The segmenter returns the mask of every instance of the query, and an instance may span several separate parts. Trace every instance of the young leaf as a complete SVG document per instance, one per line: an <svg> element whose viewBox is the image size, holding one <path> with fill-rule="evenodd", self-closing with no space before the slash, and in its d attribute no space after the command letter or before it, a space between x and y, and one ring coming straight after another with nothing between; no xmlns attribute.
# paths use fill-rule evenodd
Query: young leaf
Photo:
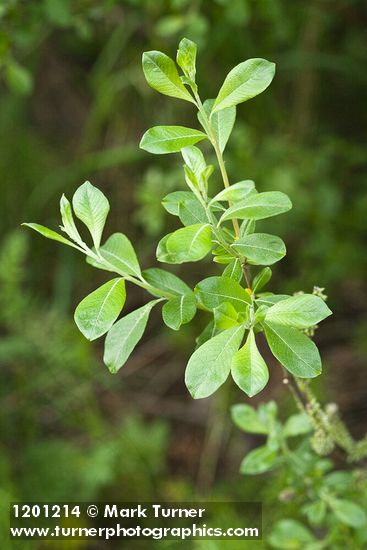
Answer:
<svg viewBox="0 0 367 550"><path fill-rule="evenodd" d="M95 267L109 271L116 272L125 276L128 275L133 275L140 278L141 272L140 267L133 247L129 239L123 233L115 233L109 237L107 241L99 248L100 255L111 265L108 266L89 257L87 257L87 262Z"/></svg>
<svg viewBox="0 0 367 550"><path fill-rule="evenodd" d="M188 285L177 276L169 272L159 268L150 268L142 272L143 277L152 286L169 293L176 295L183 295L192 293L192 291Z"/></svg>
<svg viewBox="0 0 367 550"><path fill-rule="evenodd" d="M227 188L225 188L221 191L211 200L209 204L211 204L215 202L226 201L234 203L241 201L247 196L255 190L255 183L251 180L245 180L234 184Z"/></svg>
<svg viewBox="0 0 367 550"><path fill-rule="evenodd" d="M74 319L79 329L88 340L94 340L106 333L111 327L119 315L123 307L126 298L125 283L123 278L116 278L106 283L90 294L80 302L75 311Z"/></svg>
<svg viewBox="0 0 367 550"><path fill-rule="evenodd" d="M203 154L199 148L193 145L184 148L180 151L182 155L186 165L192 172L195 176L198 183L199 184L203 182L203 175L207 167Z"/></svg>
<svg viewBox="0 0 367 550"><path fill-rule="evenodd" d="M247 454L243 460L240 467L240 473L250 475L255 475L263 473L270 470L276 465L278 457L276 451L264 445L257 448Z"/></svg>
<svg viewBox="0 0 367 550"><path fill-rule="evenodd" d="M264 360L258 350L253 330L250 331L245 344L234 356L231 369L232 376L236 384L250 397L252 397L261 391L266 385L269 378L269 374L267 366Z"/></svg>
<svg viewBox="0 0 367 550"><path fill-rule="evenodd" d="M219 112L211 113L214 103L214 99L207 99L203 105L208 118L210 117L210 128L218 145L221 152L223 153L233 128L236 117L236 107L234 106L224 109ZM203 128L208 132L209 131L207 123L203 115L199 111L198 115L198 119Z"/></svg>
<svg viewBox="0 0 367 550"><path fill-rule="evenodd" d="M254 277L252 285L253 292L255 293L262 289L270 280L272 276L272 272L270 268L269 267L265 267Z"/></svg>
<svg viewBox="0 0 367 550"><path fill-rule="evenodd" d="M240 230L240 238L241 238L247 235L254 233L256 228L256 224L255 220L246 219L241 223Z"/></svg>
<svg viewBox="0 0 367 550"><path fill-rule="evenodd" d="M226 380L230 372L232 359L240 344L245 330L243 326L238 326L226 330L217 335L206 342L194 352L190 359L186 368L185 377L185 383L191 395L195 399L208 397L218 389Z"/></svg>
<svg viewBox="0 0 367 550"><path fill-rule="evenodd" d="M197 224L179 229L170 235L167 241L166 245L168 253L175 261L175 263L182 263L192 261L198 261L207 255L210 250L212 245L211 238L211 230L209 225L205 224Z"/></svg>
<svg viewBox="0 0 367 550"><path fill-rule="evenodd" d="M34 223L23 223L22 225L30 228L41 234L43 236L52 240L54 240L72 247L79 249L75 244L68 240L54 231L49 229L46 227L42 225Z"/></svg>
<svg viewBox="0 0 367 550"><path fill-rule="evenodd" d="M329 501L330 506L338 519L343 523L357 529L365 526L366 522L366 514L363 508L355 503L344 499L330 498Z"/></svg>
<svg viewBox="0 0 367 550"><path fill-rule="evenodd" d="M297 328L304 329L315 325L333 313L320 297L310 294L302 294L297 296L293 296L274 305L268 309L266 316L266 321Z"/></svg>
<svg viewBox="0 0 367 550"><path fill-rule="evenodd" d="M139 145L140 148L154 154L167 154L181 151L185 147L192 145L206 138L206 134L197 130L181 126L156 126L149 129L143 136Z"/></svg>
<svg viewBox="0 0 367 550"><path fill-rule="evenodd" d="M196 300L194 294L191 293L169 299L164 305L162 309L162 316L164 321L167 326L176 331L180 329L181 325L189 323L195 315L196 311Z"/></svg>
<svg viewBox="0 0 367 550"><path fill-rule="evenodd" d="M68 235L73 240L78 243L83 243L83 242L74 221L73 216L71 204L64 194L63 194L60 200L60 211L63 224L63 228Z"/></svg>
<svg viewBox="0 0 367 550"><path fill-rule="evenodd" d="M215 327L218 330L224 330L240 324L239 319L239 313L230 302L223 302L217 307L213 310Z"/></svg>
<svg viewBox="0 0 367 550"><path fill-rule="evenodd" d="M195 199L195 195L189 191L176 191L170 193L163 198L162 204L166 211L173 215L179 216L179 205L187 200L191 200Z"/></svg>
<svg viewBox="0 0 367 550"><path fill-rule="evenodd" d="M238 428L246 432L267 435L269 432L269 427L267 423L263 418L260 418L255 409L251 406L247 404L238 404L231 407L231 416L234 423Z"/></svg>
<svg viewBox="0 0 367 550"><path fill-rule="evenodd" d="M227 265L223 272L222 276L232 279L239 283L241 282L243 275L243 271L240 260L237 258L233 260L232 260L230 264Z"/></svg>
<svg viewBox="0 0 367 550"><path fill-rule="evenodd" d="M210 321L205 327L195 340L196 344L195 350L197 349L201 346L206 342L215 336L216 334L215 326L213 321Z"/></svg>
<svg viewBox="0 0 367 550"><path fill-rule="evenodd" d="M177 63L181 68L187 77L195 82L196 68L196 63L197 45L192 41L186 38L184 38L180 41L177 53Z"/></svg>
<svg viewBox="0 0 367 550"><path fill-rule="evenodd" d="M178 73L177 69L173 60L163 53L158 51L150 51L143 54L142 63L144 75L150 87L165 95L185 100L190 102L195 103L193 98L182 82Z"/></svg>
<svg viewBox="0 0 367 550"><path fill-rule="evenodd" d="M235 242L232 246L238 252L246 258L249 263L254 263L260 265L271 265L283 258L286 253L286 248L284 242L277 236L260 233L253 233L255 234L248 235Z"/></svg>
<svg viewBox="0 0 367 550"><path fill-rule="evenodd" d="M156 300L150 302L142 307L130 313L118 321L108 332L105 343L104 356L103 361L112 373L116 373L125 363L141 338L144 332L149 316L150 312L153 307L160 300Z"/></svg>
<svg viewBox="0 0 367 550"><path fill-rule="evenodd" d="M75 191L72 201L73 207L75 214L88 228L91 234L95 248L98 249L100 244L102 233L109 210L109 202L103 193L97 188L87 181Z"/></svg>
<svg viewBox="0 0 367 550"><path fill-rule="evenodd" d="M227 76L218 94L213 107L212 113L241 103L261 93L270 85L275 73L275 64L264 59L258 58L254 58L241 63L232 69Z"/></svg>
<svg viewBox="0 0 367 550"><path fill-rule="evenodd" d="M242 286L234 280L226 277L213 276L205 279L198 283L194 290L199 303L210 309L214 309L224 302L228 302L232 304L237 311L241 312L246 311L251 302L251 297Z"/></svg>
<svg viewBox="0 0 367 550"><path fill-rule="evenodd" d="M303 378L312 378L318 376L321 372L322 368L320 356L317 348L313 341L304 334L293 328L287 327L273 323L265 322L263 324L267 340L272 353L285 368L294 375Z"/></svg>
<svg viewBox="0 0 367 550"><path fill-rule="evenodd" d="M289 198L284 193L275 191L273 192L266 192L254 194L249 196L243 201L236 203L225 212L220 219L220 224L221 222L235 218L240 219L249 219L256 220L263 219L281 214L286 212L292 208L292 204Z"/></svg>

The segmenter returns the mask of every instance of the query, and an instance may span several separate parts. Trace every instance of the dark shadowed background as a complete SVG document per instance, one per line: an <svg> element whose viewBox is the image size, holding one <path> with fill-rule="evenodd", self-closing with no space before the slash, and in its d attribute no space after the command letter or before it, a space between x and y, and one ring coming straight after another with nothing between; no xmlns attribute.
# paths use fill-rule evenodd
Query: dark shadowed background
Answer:
<svg viewBox="0 0 367 550"><path fill-rule="evenodd" d="M266 478L245 478L237 472L242 456L262 439L242 434L230 423L229 405L247 400L229 381L213 398L195 402L190 398L183 382L184 369L196 336L205 323L204 314L177 334L162 326L159 310L152 315L147 331L139 347L118 375L112 376L102 363L103 341L91 344L82 338L71 317L79 300L106 280L106 275L88 266L78 253L19 228L23 221L38 222L56 229L59 222L59 198L64 191L68 198L86 178L101 188L110 200L111 208L105 235L117 231L125 232L134 244L143 267L156 265L155 247L163 232L176 227L159 202L171 190L184 189L180 155L152 156L138 149L139 138L148 127L158 124L196 125L191 105L157 94L146 85L141 68L141 53L156 48L174 57L178 42L184 35L198 43L198 80L202 97L214 97L229 69L249 57L264 57L277 63L276 78L268 91L238 108L237 123L225 155L232 181L253 178L259 191L282 190L293 199L293 211L269 223L287 244L288 256L272 270L274 292L312 291L313 285L325 287L334 316L325 322L316 337L322 354L325 374L315 385L322 402L336 401L354 435L363 436L367 417L366 268L367 208L366 93L367 89L366 4L363 0L212 0L42 0L38 1L0 0L0 207L1 229L0 268L0 361L1 431L0 454L1 500L117 500L152 499L183 500L199 496L220 499L262 500L277 509L278 482ZM294 408L283 385L280 368L272 361L262 341L271 369L271 382L254 404L273 398L278 401L284 416ZM217 269L209 261L171 269L192 285ZM147 295L136 287L129 286L125 312L146 302ZM190 545L186 548L217 549L214 543Z"/></svg>

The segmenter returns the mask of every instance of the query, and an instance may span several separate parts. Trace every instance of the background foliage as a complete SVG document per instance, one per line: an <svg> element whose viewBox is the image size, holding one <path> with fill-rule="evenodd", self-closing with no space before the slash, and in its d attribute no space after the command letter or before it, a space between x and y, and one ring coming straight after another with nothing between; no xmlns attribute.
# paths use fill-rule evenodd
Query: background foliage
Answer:
<svg viewBox="0 0 367 550"><path fill-rule="evenodd" d="M0 461L1 489L6 498L28 499L99 498L119 500L120 495L131 498L185 498L194 493L226 498L259 498L259 479L239 478L238 469L243 455L258 443L258 435L240 434L229 423L228 405L245 399L225 385L219 399L191 402L182 381L191 327L177 335L161 329L159 315L153 315L142 345L121 373L113 378L100 362L101 350L85 342L69 319L76 302L104 281L103 276L83 263L72 250L29 236L18 231L20 222L31 219L57 228L59 197L64 190L69 196L87 177L109 197L112 207L106 233L124 231L136 245L143 265L153 265L155 246L162 231L174 230L159 201L171 190L185 187L176 158L154 158L137 149L143 131L155 123L193 125L192 109L158 95L146 86L140 66L141 52L155 48L174 55L177 42L185 35L199 43L198 73L204 97L213 97L229 68L248 57L263 57L277 62L277 75L270 91L238 108L236 129L227 148L227 164L234 179L254 178L260 191L278 189L290 195L295 208L287 215L269 223L287 244L288 258L274 269L275 292L311 291L314 283L326 288L334 315L315 336L324 360L325 376L316 389L323 400L336 400L354 435L363 435L365 420L365 342L366 256L363 252L366 236L366 88L365 4L360 0L293 2L289 0L212 0L109 0L46 0L39 2L3 0L0 5L0 155L2 240L0 261L1 391L2 400ZM291 503L286 513L279 502L280 484L263 476L260 498L271 507L273 519L296 513ZM266 395L282 403L283 412L292 410L275 364L269 363L274 373ZM128 306L132 309L144 303L143 293L131 286ZM202 277L201 267L191 263L184 277L194 284ZM196 333L205 320L198 316Z"/></svg>

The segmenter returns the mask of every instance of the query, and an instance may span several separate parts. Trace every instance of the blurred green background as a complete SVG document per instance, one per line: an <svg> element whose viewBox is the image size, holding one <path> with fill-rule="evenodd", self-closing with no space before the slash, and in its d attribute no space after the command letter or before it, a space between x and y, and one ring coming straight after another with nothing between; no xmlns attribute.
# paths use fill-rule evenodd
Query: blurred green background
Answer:
<svg viewBox="0 0 367 550"><path fill-rule="evenodd" d="M179 40L185 35L199 44L198 79L202 97L214 97L229 69L248 57L265 57L277 63L277 75L269 91L238 108L237 123L227 148L226 159L232 181L253 178L259 190L281 190L289 194L295 206L291 213L270 224L286 241L289 255L274 269L273 290L280 292L311 291L314 284L325 288L334 314L316 336L324 360L325 374L316 389L323 401L337 401L354 436L364 435L366 420L366 283L367 195L365 191L367 168L366 134L367 51L366 40L367 8L364 0L211 0L42 0L36 1L0 0L0 179L1 184L0 314L1 414L0 471L2 500L107 500L215 498L219 499L261 500L272 509L271 518L283 516L286 505L277 503L280 482L246 478L237 473L242 456L260 440L238 432L229 422L229 405L246 400L229 382L215 398L193 402L183 384L184 368L197 333L205 322L204 316L176 335L162 326L159 312L153 315L144 339L124 369L113 377L102 364L102 343L88 344L72 322L72 311L80 299L104 281L106 276L86 265L77 253L18 228L23 221L35 221L57 229L59 198L64 191L69 198L86 178L102 189L112 204L106 234L122 230L133 240L143 267L155 265L155 246L163 232L175 227L159 203L168 191L184 188L179 155L155 157L138 150L139 138L148 127L158 124L196 124L192 106L157 94L145 84L140 63L142 51L159 48L173 57ZM254 403L274 398L286 415L293 407L282 385L280 369L269 360L272 372L269 386ZM215 264L187 264L176 272L192 285L216 268ZM136 287L129 287L126 311L143 304L147 297ZM181 547L214 549L212 542ZM241 543L240 548L260 548L262 543ZM34 547L23 542L20 548Z"/></svg>

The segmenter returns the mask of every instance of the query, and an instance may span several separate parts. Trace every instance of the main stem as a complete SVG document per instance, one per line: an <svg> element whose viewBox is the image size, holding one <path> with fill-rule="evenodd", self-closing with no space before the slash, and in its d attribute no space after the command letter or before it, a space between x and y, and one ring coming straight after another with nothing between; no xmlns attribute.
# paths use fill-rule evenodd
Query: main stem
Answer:
<svg viewBox="0 0 367 550"><path fill-rule="evenodd" d="M215 151L221 173L224 186L226 188L230 187L228 175L226 169L224 160L218 144L214 134L210 120L207 115L198 93L195 91L193 91L197 104L197 106L206 123L208 131L208 136L212 144ZM240 230L237 218L232 220L232 221L236 237L238 240L240 236Z"/></svg>

